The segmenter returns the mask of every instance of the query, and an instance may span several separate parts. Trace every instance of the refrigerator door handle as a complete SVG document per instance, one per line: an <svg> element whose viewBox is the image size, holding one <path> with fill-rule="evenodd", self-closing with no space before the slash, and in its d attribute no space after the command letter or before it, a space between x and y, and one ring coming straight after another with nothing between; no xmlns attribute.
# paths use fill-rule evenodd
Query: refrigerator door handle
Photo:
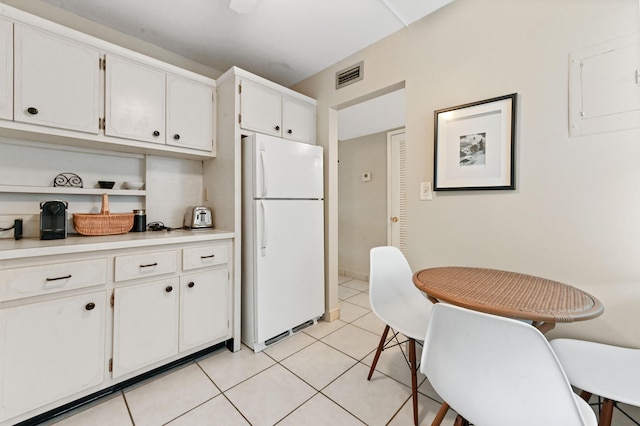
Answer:
<svg viewBox="0 0 640 426"><path fill-rule="evenodd" d="M260 168L261 190L261 198L266 197L267 189L267 182L265 162L266 150L264 146L260 146Z"/></svg>
<svg viewBox="0 0 640 426"><path fill-rule="evenodd" d="M261 226L261 242L260 244L261 256L264 257L266 256L267 242L267 238L268 234L267 229L266 210L263 202L259 201L260 210Z"/></svg>

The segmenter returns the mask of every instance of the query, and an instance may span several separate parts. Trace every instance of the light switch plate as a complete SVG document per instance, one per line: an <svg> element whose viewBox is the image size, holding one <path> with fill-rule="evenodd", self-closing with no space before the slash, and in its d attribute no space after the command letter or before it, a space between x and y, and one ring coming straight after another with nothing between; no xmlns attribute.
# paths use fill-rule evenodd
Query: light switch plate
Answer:
<svg viewBox="0 0 640 426"><path fill-rule="evenodd" d="M427 200L432 200L432 191L431 182L421 182L420 185L420 200L426 201Z"/></svg>

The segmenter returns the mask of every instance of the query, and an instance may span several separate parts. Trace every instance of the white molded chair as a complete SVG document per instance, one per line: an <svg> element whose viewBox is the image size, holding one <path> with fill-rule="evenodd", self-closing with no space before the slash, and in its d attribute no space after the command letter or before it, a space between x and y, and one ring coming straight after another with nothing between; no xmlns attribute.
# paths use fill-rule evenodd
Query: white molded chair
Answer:
<svg viewBox="0 0 640 426"><path fill-rule="evenodd" d="M603 397L604 401L600 415L599 426L610 426L615 404L619 402L640 407L640 349L633 349L586 341L574 339L558 338L550 342L571 384L582 390L581 395L587 402L593 394Z"/></svg>
<svg viewBox="0 0 640 426"><path fill-rule="evenodd" d="M408 338L409 365L411 372L414 424L418 424L417 368L415 340L422 341L425 335L431 309L433 305L414 285L412 279L413 274L403 254L398 248L391 246L383 246L370 249L370 266L369 287L370 303L373 311L386 325L378 346L368 377L370 381L381 353L384 349L398 344L402 350L402 343L398 339L398 332ZM394 334L387 340L390 328Z"/></svg>
<svg viewBox="0 0 640 426"><path fill-rule="evenodd" d="M592 426L597 424L595 414L588 404L574 394L559 362L546 339L539 330L523 322L440 303L433 307L422 355L420 370L426 375L436 392L463 418L477 426L498 426L507 425L530 426Z"/></svg>

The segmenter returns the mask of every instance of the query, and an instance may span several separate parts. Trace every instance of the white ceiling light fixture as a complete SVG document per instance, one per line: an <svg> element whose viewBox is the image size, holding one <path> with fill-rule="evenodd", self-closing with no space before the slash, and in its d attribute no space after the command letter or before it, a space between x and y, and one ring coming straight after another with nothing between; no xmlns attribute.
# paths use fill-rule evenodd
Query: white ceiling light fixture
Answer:
<svg viewBox="0 0 640 426"><path fill-rule="evenodd" d="M231 10L235 11L236 13L243 14L248 14L252 12L256 6L258 0L230 0L229 6Z"/></svg>

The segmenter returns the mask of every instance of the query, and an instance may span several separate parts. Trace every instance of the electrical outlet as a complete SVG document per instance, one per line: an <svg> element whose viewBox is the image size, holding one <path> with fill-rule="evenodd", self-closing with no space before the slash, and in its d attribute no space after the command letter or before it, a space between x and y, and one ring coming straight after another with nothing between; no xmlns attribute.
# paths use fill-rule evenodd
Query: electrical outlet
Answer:
<svg viewBox="0 0 640 426"><path fill-rule="evenodd" d="M432 191L431 182L421 182L420 185L420 200L426 201L428 200L432 200Z"/></svg>

